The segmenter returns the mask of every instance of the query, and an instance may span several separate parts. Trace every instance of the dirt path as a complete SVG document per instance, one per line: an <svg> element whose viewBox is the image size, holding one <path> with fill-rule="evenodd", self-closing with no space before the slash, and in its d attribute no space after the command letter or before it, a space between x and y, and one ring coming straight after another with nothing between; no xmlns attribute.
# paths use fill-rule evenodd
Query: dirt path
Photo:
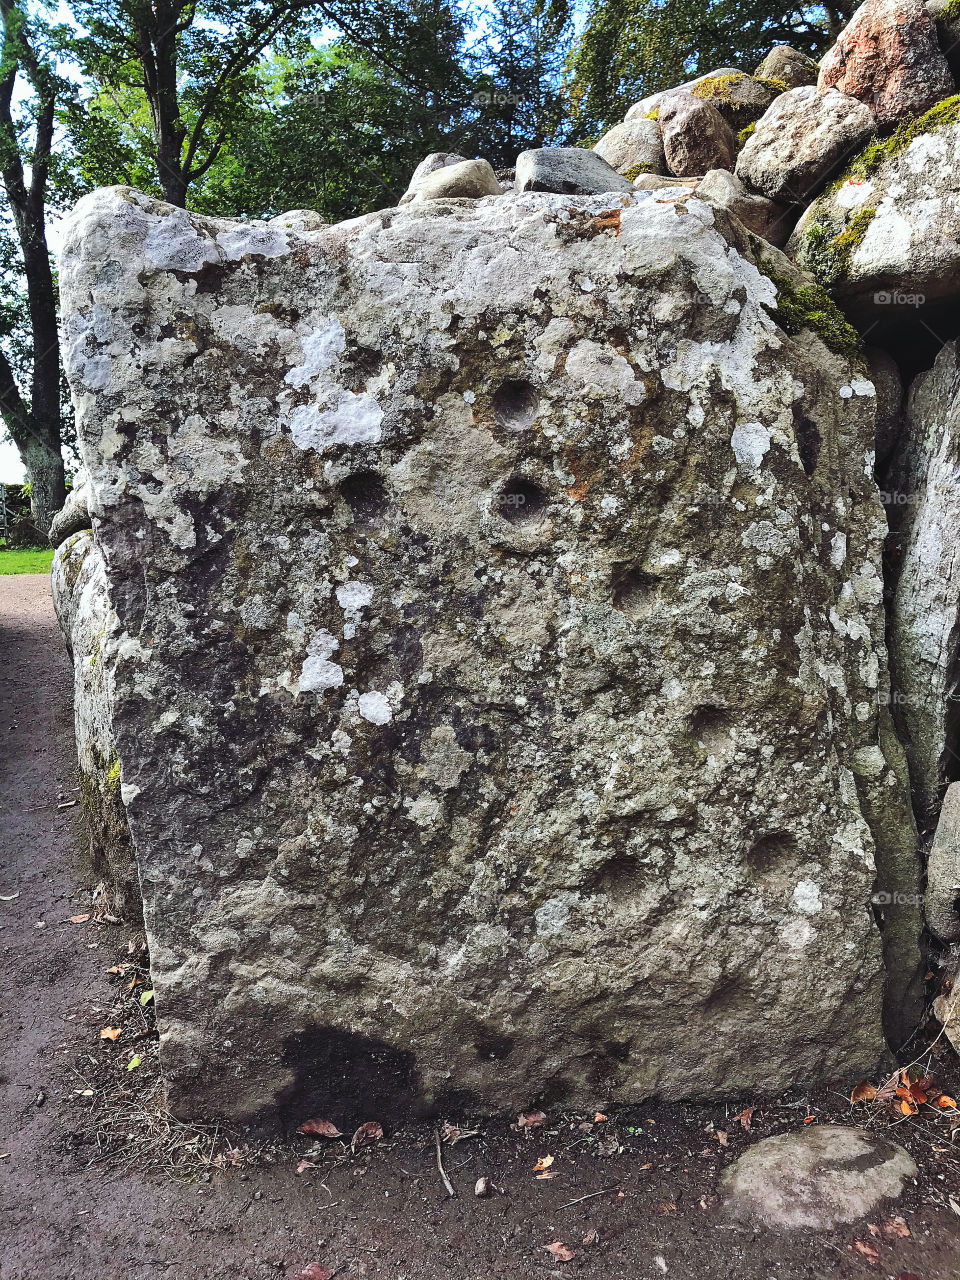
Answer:
<svg viewBox="0 0 960 1280"><path fill-rule="evenodd" d="M86 1103L79 1073L94 1071L109 1047L98 1036L114 996L106 971L126 952L127 929L70 921L91 911L91 887L77 867L77 809L56 807L74 798L70 670L56 628L45 577L0 577L0 896L0 935L0 1153L0 1272L0 1280L211 1280L215 1277L293 1277L311 1261L342 1277L373 1276L399 1280L486 1280L490 1277L582 1276L610 1280L673 1276L687 1280L802 1280L909 1273L923 1280L960 1279L960 1219L948 1208L950 1194L960 1203L960 1154L944 1126L903 1125L896 1131L922 1165L921 1183L902 1208L912 1234L905 1240L872 1235L866 1226L825 1236L782 1239L726 1226L717 1217L713 1195L718 1171L755 1138L801 1125L806 1114L850 1122L849 1110L836 1100L801 1099L759 1110L750 1134L733 1121L733 1107L644 1107L593 1124L593 1118L551 1116L546 1127L524 1135L496 1123L444 1153L458 1195L450 1200L441 1184L428 1129L388 1136L372 1150L351 1158L339 1142L324 1147L332 1156L298 1176L294 1169L310 1141L276 1152L276 1163L224 1169L185 1185L135 1167L118 1172L91 1163L97 1149L84 1132ZM877 1244L881 1259L874 1266L850 1247L855 1239ZM501 1189L486 1200L473 1196L474 1181L484 1173ZM543 1246L559 1239L576 1251L573 1261L560 1262ZM553 1153L554 1179L534 1178L534 1162ZM581 1243L595 1229L600 1243Z"/></svg>

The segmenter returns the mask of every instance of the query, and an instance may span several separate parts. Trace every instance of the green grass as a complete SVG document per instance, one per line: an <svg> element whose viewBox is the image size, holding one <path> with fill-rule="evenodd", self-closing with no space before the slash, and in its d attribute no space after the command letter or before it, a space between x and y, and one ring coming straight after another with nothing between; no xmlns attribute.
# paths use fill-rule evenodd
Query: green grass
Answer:
<svg viewBox="0 0 960 1280"><path fill-rule="evenodd" d="M53 548L4 549L0 547L0 575L27 574L45 574L50 572L53 555Z"/></svg>

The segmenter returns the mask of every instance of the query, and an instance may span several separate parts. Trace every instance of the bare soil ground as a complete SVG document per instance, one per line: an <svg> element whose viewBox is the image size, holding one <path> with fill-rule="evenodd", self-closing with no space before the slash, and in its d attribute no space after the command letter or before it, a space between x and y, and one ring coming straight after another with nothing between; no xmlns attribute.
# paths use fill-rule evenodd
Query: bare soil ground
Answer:
<svg viewBox="0 0 960 1280"><path fill-rule="evenodd" d="M346 1141L295 1136L265 1149L243 1134L172 1124L160 1106L144 958L134 926L110 921L78 859L77 806L57 808L75 799L70 669L59 639L45 577L0 577L0 834L0 1280L207 1280L214 1277L294 1277L313 1262L313 1277L387 1277L391 1280L485 1280L489 1277L722 1280L791 1280L871 1276L960 1280L960 1138L951 1140L951 1118L928 1106L898 1120L886 1109L849 1106L850 1081L838 1081L836 1092L759 1104L748 1131L736 1117L742 1106L645 1106L611 1113L607 1120L550 1113L544 1124L520 1131L506 1121L479 1123L479 1134L443 1147L443 1162L457 1195L449 1197L438 1172L432 1127L390 1133L352 1155ZM769 1134L802 1127L807 1118L880 1126L911 1149L922 1169L918 1184L898 1208L910 1233L889 1226L888 1214L844 1231L779 1237L726 1224L715 1202L719 1172L751 1143ZM946 1087L955 1066L936 1046L932 1062ZM488 1199L474 1196L474 1183L484 1175L495 1185ZM557 1241L575 1255L565 1262L544 1247ZM550 1155L549 1178L536 1177L535 1166ZM107 1026L120 1028L116 1041L100 1037ZM450 1122L468 1127L471 1117L450 1117Z"/></svg>

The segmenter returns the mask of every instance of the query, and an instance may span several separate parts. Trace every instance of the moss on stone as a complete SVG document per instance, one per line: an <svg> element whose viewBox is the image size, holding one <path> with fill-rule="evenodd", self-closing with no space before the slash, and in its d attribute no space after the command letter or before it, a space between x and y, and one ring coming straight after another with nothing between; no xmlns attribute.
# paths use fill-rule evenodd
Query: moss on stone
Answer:
<svg viewBox="0 0 960 1280"><path fill-rule="evenodd" d="M874 175L885 162L903 152L917 137L960 122L960 94L942 100L921 116L906 122L887 138L873 138L844 171L823 193L827 198L850 181L865 180Z"/></svg>
<svg viewBox="0 0 960 1280"><path fill-rule="evenodd" d="M786 81L777 77L770 77L757 75L753 77L757 82L773 91L779 95L788 91L789 87Z"/></svg>
<svg viewBox="0 0 960 1280"><path fill-rule="evenodd" d="M820 284L829 287L834 285L848 274L852 255L861 243L876 213L876 207L871 206L858 210L846 223L838 225L829 220L813 224L807 232L798 257L799 265L811 273Z"/></svg>
<svg viewBox="0 0 960 1280"><path fill-rule="evenodd" d="M120 786L120 766L119 759L114 757L112 761L108 767L104 776L105 785L112 791L119 792Z"/></svg>
<svg viewBox="0 0 960 1280"><path fill-rule="evenodd" d="M660 111L658 106L642 114L640 118L645 119L659 120Z"/></svg>
<svg viewBox="0 0 960 1280"><path fill-rule="evenodd" d="M755 131L757 122L753 121L739 132L738 137L738 148L742 150L748 139Z"/></svg>
<svg viewBox="0 0 960 1280"><path fill-rule="evenodd" d="M633 182L641 174L651 173L655 172L653 165L647 162L643 162L632 166L625 171L622 176Z"/></svg>
<svg viewBox="0 0 960 1280"><path fill-rule="evenodd" d="M818 284L800 285L773 270L765 269L765 273L777 288L777 307L773 314L778 325L788 334L793 335L807 329L817 334L828 348L839 354L849 354L860 347L860 337L825 289Z"/></svg>
<svg viewBox="0 0 960 1280"><path fill-rule="evenodd" d="M948 2L935 16L935 21L939 23L948 23L956 21L960 18L960 0L948 0Z"/></svg>
<svg viewBox="0 0 960 1280"><path fill-rule="evenodd" d="M692 87L690 91L694 96L704 99L718 99L725 101L731 101L731 90L733 85L748 78L745 73L736 72L720 76L707 77Z"/></svg>

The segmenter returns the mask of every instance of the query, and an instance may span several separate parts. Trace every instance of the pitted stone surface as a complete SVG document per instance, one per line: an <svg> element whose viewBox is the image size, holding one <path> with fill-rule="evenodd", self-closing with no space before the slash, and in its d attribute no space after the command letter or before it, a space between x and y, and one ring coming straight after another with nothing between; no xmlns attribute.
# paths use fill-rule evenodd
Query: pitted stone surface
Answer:
<svg viewBox="0 0 960 1280"><path fill-rule="evenodd" d="M95 525L115 616L102 643L123 795L138 855L165 1073L175 1111L297 1120L340 1097L345 1108L451 1100L494 1111L540 1096L579 1102L766 1092L870 1070L880 1052L881 944L868 903L889 818L869 829L870 788L900 794L880 743L877 707L886 686L879 565L886 521L870 476L875 397L864 367L775 325L776 292L743 228L693 197L506 195L455 207L427 200L317 231L201 218L119 187L86 197L65 224L61 270L66 350ZM791 264L764 245L785 276Z"/></svg>

